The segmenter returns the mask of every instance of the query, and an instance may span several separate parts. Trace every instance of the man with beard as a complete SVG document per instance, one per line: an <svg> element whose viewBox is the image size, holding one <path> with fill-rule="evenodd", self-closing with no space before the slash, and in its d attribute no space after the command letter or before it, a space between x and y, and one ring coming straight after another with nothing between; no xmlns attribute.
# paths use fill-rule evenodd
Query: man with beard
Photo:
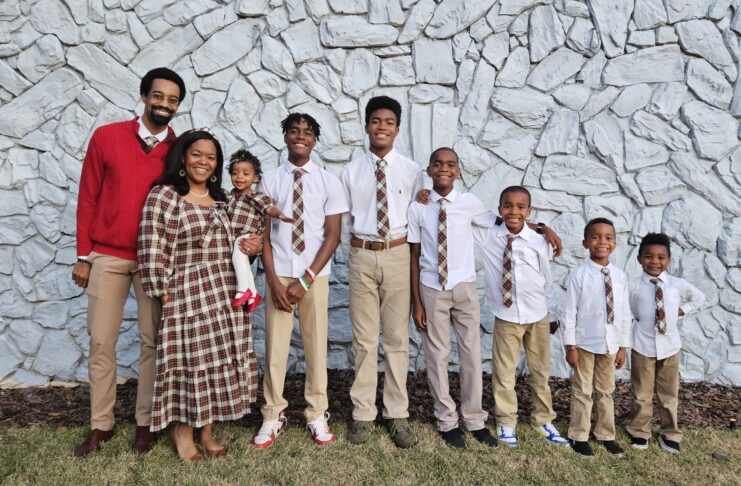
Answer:
<svg viewBox="0 0 741 486"><path fill-rule="evenodd" d="M97 450L113 436L115 424L113 410L116 399L116 343L129 290L133 283L137 304L137 317L141 344L136 409L136 433L133 448L139 453L147 452L153 446L156 436L150 430L150 413L155 372L155 351L157 328L161 313L160 303L145 294L136 268L137 233L146 196L163 169L165 156L176 137L169 124L186 93L184 82L179 75L166 67L150 70L141 80L140 93L144 108L142 117L98 127L90 140L83 164L79 188L77 215L77 260L71 276L77 285L87 289L88 299L87 323L90 342L88 362L91 400L91 429L85 440L75 451L76 456L83 457Z"/></svg>

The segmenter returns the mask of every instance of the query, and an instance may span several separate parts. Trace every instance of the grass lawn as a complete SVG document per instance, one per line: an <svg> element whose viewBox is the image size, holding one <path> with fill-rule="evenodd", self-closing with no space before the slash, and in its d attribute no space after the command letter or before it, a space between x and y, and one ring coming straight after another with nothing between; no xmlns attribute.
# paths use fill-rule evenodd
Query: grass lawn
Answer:
<svg viewBox="0 0 741 486"><path fill-rule="evenodd" d="M616 460L594 443L597 457L588 461L577 456L568 448L551 446L522 423L518 429L521 446L515 449L502 448L492 450L479 445L468 435L469 448L461 451L444 447L432 424L413 423L421 441L416 447L406 450L396 449L382 428L376 428L369 442L358 447L345 441L345 423L333 423L338 440L334 445L322 448L313 445L306 431L294 422L272 447L266 450L257 450L250 446L251 429L222 423L214 429L218 438L228 445L230 450L227 458L191 464L180 462L164 437L149 454L139 458L130 448L133 435L133 425L120 426L115 436L101 451L82 460L73 457L73 451L86 432L85 428L13 427L0 429L0 483L13 485L30 484L68 485L87 484L329 484L346 486L359 484L551 484L555 482L574 484L707 484L715 486L741 483L741 431L710 429L686 430L682 454L673 455L663 452L653 440L648 452L629 449L625 434L618 439L626 448L626 458ZM722 453L728 460L713 458L713 452ZM561 431L565 431L565 424L558 424Z"/></svg>

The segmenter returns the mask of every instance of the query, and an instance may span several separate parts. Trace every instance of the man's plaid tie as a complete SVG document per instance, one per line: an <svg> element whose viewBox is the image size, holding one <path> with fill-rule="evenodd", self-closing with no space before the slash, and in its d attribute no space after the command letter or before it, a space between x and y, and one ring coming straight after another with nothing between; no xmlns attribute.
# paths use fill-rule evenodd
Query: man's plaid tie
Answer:
<svg viewBox="0 0 741 486"><path fill-rule="evenodd" d="M513 271L512 254L513 240L517 237L513 234L508 234L508 239L503 258L503 277L502 281L503 301L503 305L508 308L512 306L513 302L513 296L512 292L513 284Z"/></svg>
<svg viewBox="0 0 741 486"><path fill-rule="evenodd" d="M144 151L147 153L151 152L154 148L157 145L158 141L157 137L150 135L141 140L141 144Z"/></svg>
<svg viewBox="0 0 741 486"><path fill-rule="evenodd" d="M385 168L388 162L383 159L379 159L377 162L376 176L377 184L376 192L377 212L377 229L379 237L386 238L390 230L388 211L387 183L386 181Z"/></svg>
<svg viewBox="0 0 741 486"><path fill-rule="evenodd" d="M655 300L656 304L655 317L655 326L658 332L662 335L666 333L666 320L663 296L663 284L661 280L657 278L653 278L649 281L655 285Z"/></svg>
<svg viewBox="0 0 741 486"><path fill-rule="evenodd" d="M607 267L603 267L601 271L604 275L606 303L607 323L610 324L614 324L614 302L613 289L609 270Z"/></svg>
<svg viewBox="0 0 741 486"><path fill-rule="evenodd" d="M292 235L292 247L295 254L300 255L305 250L304 225L304 220L303 216L304 212L303 193L302 181L301 178L305 171L300 168L294 169L293 204L293 217L294 219Z"/></svg>
<svg viewBox="0 0 741 486"><path fill-rule="evenodd" d="M446 288L448 276L447 251L447 219L446 206L448 202L445 198L441 198L440 203L438 231L438 260L439 282L443 289Z"/></svg>

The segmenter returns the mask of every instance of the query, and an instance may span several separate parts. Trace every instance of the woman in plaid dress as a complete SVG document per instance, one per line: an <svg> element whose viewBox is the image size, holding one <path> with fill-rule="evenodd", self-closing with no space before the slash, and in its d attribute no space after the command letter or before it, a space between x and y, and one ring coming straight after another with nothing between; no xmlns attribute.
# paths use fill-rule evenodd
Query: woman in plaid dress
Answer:
<svg viewBox="0 0 741 486"><path fill-rule="evenodd" d="M145 292L164 303L157 345L157 365L153 399L151 431L159 431L171 424L169 435L177 454L185 460L202 460L193 436L207 455L214 457L226 455L226 448L214 440L211 428L212 422L238 419L250 411L250 404L256 400L257 370L249 318L241 308L231 308L230 301L236 290L236 282L231 261L234 229L252 228L255 235L262 231L263 219L253 206L229 201L221 188L223 157L218 141L206 130L192 130L183 134L174 144L167 157L164 175L150 192L144 207L138 242L138 263Z"/></svg>

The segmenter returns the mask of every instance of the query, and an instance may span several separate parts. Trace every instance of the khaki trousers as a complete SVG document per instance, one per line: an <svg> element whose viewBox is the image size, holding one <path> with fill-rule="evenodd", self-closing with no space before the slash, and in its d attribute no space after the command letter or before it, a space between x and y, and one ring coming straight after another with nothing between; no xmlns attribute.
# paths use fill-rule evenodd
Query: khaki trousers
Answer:
<svg viewBox="0 0 741 486"><path fill-rule="evenodd" d="M552 401L548 380L550 373L550 333L549 316L545 315L540 321L529 324L521 324L509 322L496 318L493 337L493 382L496 420L498 425L506 427L515 427L517 422L517 398L515 390L516 370L520 354L520 349L524 345L529 373L529 384L532 391L533 411L531 415L533 424L539 426L551 421L557 417L552 407Z"/></svg>
<svg viewBox="0 0 741 486"><path fill-rule="evenodd" d="M305 412L306 421L310 422L322 417L328 408L327 382L328 296L328 276L317 277L303 298L297 303L299 324L306 368L305 389L304 394L307 405ZM294 312L287 312L277 309L273 302L269 287L266 286L265 310L266 320L265 330L266 334L265 367L263 382L263 390L266 403L261 410L264 421L278 420L281 411L287 407L288 403L283 396L288 356L291 344L291 337L294 325ZM289 284L295 279L287 277L278 277L283 286Z"/></svg>
<svg viewBox="0 0 741 486"><path fill-rule="evenodd" d="M593 402L592 397L593 389L596 403L596 418L594 430L594 435L597 440L604 441L615 439L614 403L612 395L615 389L615 355L605 354L594 354L579 348L577 367L574 371L572 383L572 395L570 403L570 422L568 432L568 438L580 442L588 440L591 424L591 415Z"/></svg>
<svg viewBox="0 0 741 486"><path fill-rule="evenodd" d="M661 360L644 356L632 349L631 354L631 382L633 393L633 399L626 429L631 436L639 438L650 439L651 435L651 421L653 413L653 407L652 403L655 385L658 405L661 433L670 441L681 442L683 435L678 426L677 415L679 383L679 372L680 352Z"/></svg>
<svg viewBox="0 0 741 486"><path fill-rule="evenodd" d="M128 260L92 252L88 259L92 266L87 290L88 300L87 326L90 342L88 362L91 402L91 428L107 431L113 429L115 422L113 411L116 399L116 380L117 376L116 353L116 344L130 287L133 283L137 304L137 314L140 342L139 371L135 417L138 426L147 426L151 424L151 410L156 364L156 337L161 315L161 302L146 296L142 286L136 261Z"/></svg>
<svg viewBox="0 0 741 486"><path fill-rule="evenodd" d="M405 418L409 416L406 383L409 364L409 326L410 310L409 245L401 245L381 252L352 247L348 263L350 317L353 331L353 347L355 354L355 377L350 393L353 404L353 420L373 421L377 416L376 396L378 365L378 342L381 335L385 360L385 376L383 394L383 418Z"/></svg>
<svg viewBox="0 0 741 486"><path fill-rule="evenodd" d="M482 429L488 416L482 407L482 393L483 389L480 344L480 308L475 283L464 282L457 285L452 289L440 291L420 284L420 292L426 315L426 330L421 332L425 354L428 381L434 401L434 411L439 431L444 432L457 428L459 420L454 400L450 397L448 374L448 366L451 347L450 329L452 325L456 334L459 359L459 369L461 396L461 412L466 428L471 431Z"/></svg>

